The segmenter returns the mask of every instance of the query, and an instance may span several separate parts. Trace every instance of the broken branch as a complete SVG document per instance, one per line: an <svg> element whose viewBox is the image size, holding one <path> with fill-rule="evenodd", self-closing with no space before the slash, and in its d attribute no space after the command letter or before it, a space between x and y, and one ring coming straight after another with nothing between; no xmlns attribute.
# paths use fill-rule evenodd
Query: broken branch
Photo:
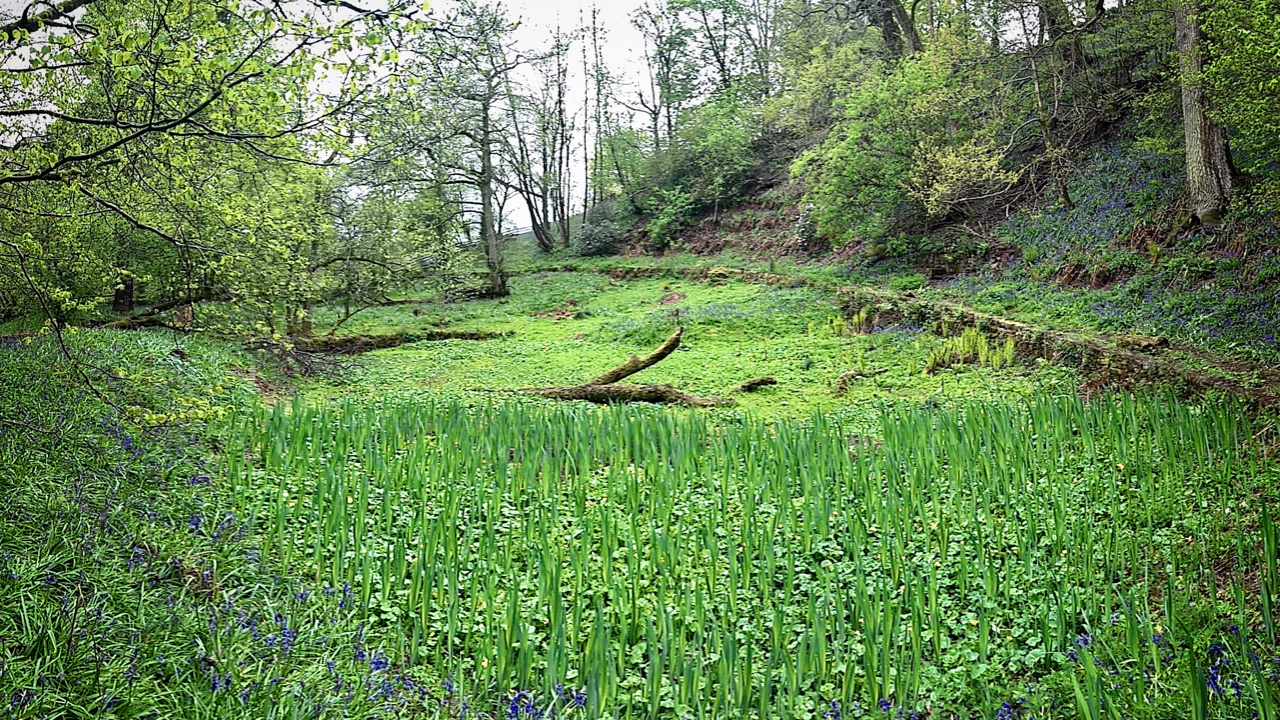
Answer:
<svg viewBox="0 0 1280 720"><path fill-rule="evenodd" d="M630 360L594 379L587 385L606 385L614 383L641 371L653 365L667 357L680 346L683 330L681 326L655 350L642 358L633 356Z"/></svg>
<svg viewBox="0 0 1280 720"><path fill-rule="evenodd" d="M849 370L837 377L834 395L844 395L849 389L850 384L855 380L879 375L888 372L888 368L883 368L869 371L855 369Z"/></svg>

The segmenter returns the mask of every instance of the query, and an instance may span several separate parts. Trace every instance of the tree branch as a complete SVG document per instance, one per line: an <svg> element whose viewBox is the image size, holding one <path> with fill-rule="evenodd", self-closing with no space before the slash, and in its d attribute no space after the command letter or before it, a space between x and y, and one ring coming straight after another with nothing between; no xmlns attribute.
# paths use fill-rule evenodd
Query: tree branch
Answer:
<svg viewBox="0 0 1280 720"><path fill-rule="evenodd" d="M66 0L60 5L53 5L46 11L33 15L28 15L35 3L28 5L24 10L21 18L0 26L0 33L10 34L15 30L23 30L27 32L34 32L49 22L61 18L82 7L94 2L94 0Z"/></svg>

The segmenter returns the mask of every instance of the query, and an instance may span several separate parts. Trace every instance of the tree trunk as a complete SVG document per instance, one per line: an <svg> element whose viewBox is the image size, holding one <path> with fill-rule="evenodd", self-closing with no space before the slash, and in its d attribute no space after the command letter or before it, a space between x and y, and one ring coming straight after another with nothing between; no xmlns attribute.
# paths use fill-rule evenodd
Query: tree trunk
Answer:
<svg viewBox="0 0 1280 720"><path fill-rule="evenodd" d="M115 289L111 308L113 312L120 313L128 313L133 311L134 305L134 280L132 276L126 274L121 277L120 285Z"/></svg>
<svg viewBox="0 0 1280 720"><path fill-rule="evenodd" d="M1176 37L1181 63L1181 90L1185 140L1187 180L1192 221L1208 226L1219 226L1232 190L1231 164L1224 129L1209 115L1209 102L1201 81L1203 67L1202 46L1203 34L1197 18L1198 7L1195 0L1187 0L1176 12Z"/></svg>
<svg viewBox="0 0 1280 720"><path fill-rule="evenodd" d="M654 351L642 358L635 357L594 379L588 384L595 385L612 384L641 371L655 364L668 356L680 346L684 328L680 327L670 336Z"/></svg>
<svg viewBox="0 0 1280 720"><path fill-rule="evenodd" d="M897 58L902 57L904 52L902 35L892 10L886 7L886 3L891 4L896 0L873 0L867 11L870 24L876 27L880 30L887 50L891 58Z"/></svg>
<svg viewBox="0 0 1280 720"><path fill-rule="evenodd" d="M490 121L490 107L487 103L482 109L480 141L481 170L478 184L481 197L481 240L485 249L486 265L489 272L489 292L492 297L499 297L507 295L506 279L502 264L500 240L495 226L494 209L494 181L493 152Z"/></svg>
<svg viewBox="0 0 1280 720"><path fill-rule="evenodd" d="M923 45L917 30L913 17L905 8L900 0L885 0L888 5L904 41L907 56L923 50Z"/></svg>

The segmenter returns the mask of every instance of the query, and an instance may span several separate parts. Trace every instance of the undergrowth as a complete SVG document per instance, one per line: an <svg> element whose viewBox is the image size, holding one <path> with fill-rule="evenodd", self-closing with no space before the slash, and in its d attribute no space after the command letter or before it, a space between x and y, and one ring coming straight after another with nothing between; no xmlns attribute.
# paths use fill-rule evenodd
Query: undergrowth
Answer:
<svg viewBox="0 0 1280 720"><path fill-rule="evenodd" d="M6 522L0 524L0 716L16 718L142 718L387 717L423 705L426 689L399 668L361 628L362 613L349 592L283 575L262 551L260 520L229 496L221 475L210 462L224 441L219 418L257 403L250 384L228 370L246 359L222 344L153 333L96 331L66 336L77 361L93 367L89 375L114 399L139 410L132 419L101 403L71 370L52 337L0 340L0 492L6 499ZM201 400L199 415L184 409L180 399Z"/></svg>

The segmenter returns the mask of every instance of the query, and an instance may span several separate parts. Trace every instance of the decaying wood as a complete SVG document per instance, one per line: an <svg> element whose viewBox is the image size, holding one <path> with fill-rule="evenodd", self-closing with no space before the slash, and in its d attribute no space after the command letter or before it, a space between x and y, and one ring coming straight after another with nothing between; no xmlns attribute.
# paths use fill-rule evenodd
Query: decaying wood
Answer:
<svg viewBox="0 0 1280 720"><path fill-rule="evenodd" d="M589 383L577 386L530 389L522 392L543 397L562 400L580 400L603 404L622 402L644 402L670 404L680 404L696 407L702 407L732 405L734 400L726 398L707 398L690 395L679 390L669 384L650 385L604 384Z"/></svg>
<svg viewBox="0 0 1280 720"><path fill-rule="evenodd" d="M583 385L560 387L526 389L520 392L548 398L564 400L580 400L603 404L622 402L644 402L685 405L695 407L733 405L734 400L726 398L707 398L690 395L679 390L670 384L644 385L616 384L618 381L646 369L667 357L679 347L683 332L681 326L654 351L643 357L635 357Z"/></svg>
<svg viewBox="0 0 1280 720"><path fill-rule="evenodd" d="M647 368L666 358L680 346L683 330L681 326L655 350L642 358L634 356L627 361L591 381L588 385L605 385L615 383Z"/></svg>
<svg viewBox="0 0 1280 720"><path fill-rule="evenodd" d="M345 336L324 336L298 339L294 340L296 346L312 352L343 353L353 354L394 347L415 342L456 339L471 340L484 340L504 336L509 333L480 330L458 330L432 329L370 336L363 335Z"/></svg>
<svg viewBox="0 0 1280 720"><path fill-rule="evenodd" d="M158 318L161 313L184 306L188 307L194 302L212 298L210 293L198 293L191 296L183 296L164 301L140 312L99 326L106 329L137 329L147 327L174 327Z"/></svg>
<svg viewBox="0 0 1280 720"><path fill-rule="evenodd" d="M778 381L772 377L767 376L757 378L744 382L734 390L738 393L746 393L753 392L763 387L777 385Z"/></svg>
<svg viewBox="0 0 1280 720"><path fill-rule="evenodd" d="M887 368L869 370L851 369L841 374L836 381L834 395L842 395L848 392L850 386L853 381L882 374L888 372Z"/></svg>

